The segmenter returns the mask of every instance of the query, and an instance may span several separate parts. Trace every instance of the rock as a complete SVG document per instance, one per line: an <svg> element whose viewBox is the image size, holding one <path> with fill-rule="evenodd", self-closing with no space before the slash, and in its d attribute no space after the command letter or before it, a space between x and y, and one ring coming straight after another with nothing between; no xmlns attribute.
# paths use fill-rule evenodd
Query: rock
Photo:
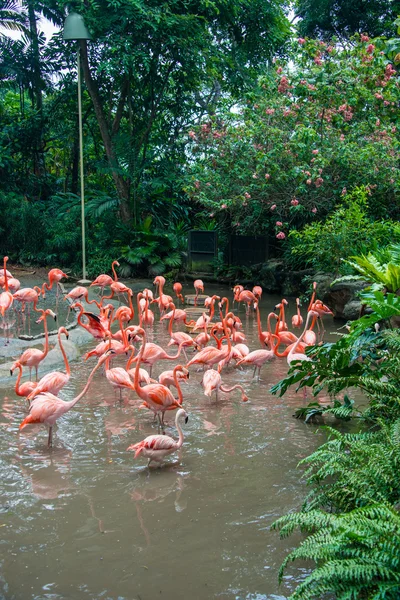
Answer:
<svg viewBox="0 0 400 600"><path fill-rule="evenodd" d="M280 292L285 277L283 261L276 259L272 259L257 266L259 286L261 285L265 293L275 293Z"/></svg>
<svg viewBox="0 0 400 600"><path fill-rule="evenodd" d="M357 293L366 288L370 284L360 281L345 281L347 282L337 283L330 287L322 297L323 302L334 312L335 318L350 320L359 319L361 303L357 297Z"/></svg>
<svg viewBox="0 0 400 600"><path fill-rule="evenodd" d="M359 318L360 317L361 303L359 300L351 300L350 302L346 303L346 304L343 309L343 318L347 320L355 320ZM335 316L337 316L336 313Z"/></svg>

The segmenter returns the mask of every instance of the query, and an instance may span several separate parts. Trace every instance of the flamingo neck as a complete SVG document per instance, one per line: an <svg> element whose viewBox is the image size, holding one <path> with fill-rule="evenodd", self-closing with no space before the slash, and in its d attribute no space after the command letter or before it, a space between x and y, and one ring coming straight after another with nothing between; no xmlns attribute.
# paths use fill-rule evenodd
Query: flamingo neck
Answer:
<svg viewBox="0 0 400 600"><path fill-rule="evenodd" d="M135 348L132 344L131 346L130 344L129 349L131 349L131 353L129 358L127 362L126 369L124 370L128 371L130 367L134 357L135 352Z"/></svg>
<svg viewBox="0 0 400 600"><path fill-rule="evenodd" d="M180 419L178 413L175 420L177 431L178 429L179 436L177 444L177 448L179 448L183 445L184 437L183 431L180 424Z"/></svg>
<svg viewBox="0 0 400 600"><path fill-rule="evenodd" d="M21 365L17 365L17 367L19 370L18 377L17 375L17 380L15 386L15 393L20 396L21 395L19 385L21 380L22 374L22 367Z"/></svg>
<svg viewBox="0 0 400 600"><path fill-rule="evenodd" d="M4 273L4 277L5 291L8 292L9 292L8 280L6 267L7 259L8 258L4 257L3 266Z"/></svg>
<svg viewBox="0 0 400 600"><path fill-rule="evenodd" d="M288 356L295 354L298 347L305 335L308 328L309 322L312 316L314 316L309 313L308 313L306 322L305 327L300 337L298 338L293 347L290 351Z"/></svg>
<svg viewBox="0 0 400 600"><path fill-rule="evenodd" d="M118 281L118 277L116 273L114 265L118 262L117 261L113 261L112 264L112 270L114 278L115 283L116 282Z"/></svg>
<svg viewBox="0 0 400 600"><path fill-rule="evenodd" d="M172 338L172 332L173 324L175 316L175 313L176 309L174 305L173 313L168 326L168 333Z"/></svg>
<svg viewBox="0 0 400 600"><path fill-rule="evenodd" d="M61 340L61 334L59 330L58 335L58 340L61 352L62 353L65 365L66 373L69 378L70 375L70 368L67 356Z"/></svg>
<svg viewBox="0 0 400 600"><path fill-rule="evenodd" d="M174 382L178 392L179 405L183 403L183 396L180 385L178 377L178 370L180 370L178 366L174 368L173 373Z"/></svg>
<svg viewBox="0 0 400 600"><path fill-rule="evenodd" d="M136 364L134 382L134 388L139 397L146 399L146 395L143 393L142 389L139 384L139 375L140 365L144 352L146 344L146 335L145 330L141 330L143 331L142 337L143 335L142 345L140 349Z"/></svg>

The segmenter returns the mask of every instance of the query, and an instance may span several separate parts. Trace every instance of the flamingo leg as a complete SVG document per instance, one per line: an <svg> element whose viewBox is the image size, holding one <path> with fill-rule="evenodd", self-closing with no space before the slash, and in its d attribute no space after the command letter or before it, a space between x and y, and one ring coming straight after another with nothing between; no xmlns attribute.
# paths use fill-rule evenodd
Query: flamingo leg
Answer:
<svg viewBox="0 0 400 600"><path fill-rule="evenodd" d="M185 350L183 346L182 349L182 350L186 360L188 362L189 360Z"/></svg>
<svg viewBox="0 0 400 600"><path fill-rule="evenodd" d="M253 373L253 378L254 378L256 374L257 366L255 366Z"/></svg>
<svg viewBox="0 0 400 600"><path fill-rule="evenodd" d="M49 428L48 445L49 448L52 447L52 429L53 429L51 425Z"/></svg>
<svg viewBox="0 0 400 600"><path fill-rule="evenodd" d="M36 374L36 381L38 381L38 368L37 364L35 368Z"/></svg>
<svg viewBox="0 0 400 600"><path fill-rule="evenodd" d="M120 388L120 403L122 403L122 388Z"/></svg>

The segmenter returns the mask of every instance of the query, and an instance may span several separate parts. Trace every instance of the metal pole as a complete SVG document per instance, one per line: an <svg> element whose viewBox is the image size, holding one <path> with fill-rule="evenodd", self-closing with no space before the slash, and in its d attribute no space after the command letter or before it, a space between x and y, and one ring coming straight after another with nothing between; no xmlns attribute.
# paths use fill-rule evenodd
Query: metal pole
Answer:
<svg viewBox="0 0 400 600"><path fill-rule="evenodd" d="M80 177L81 199L81 215L82 237L82 261L83 279L86 280L86 256L85 233L85 211L84 188L84 180L83 157L83 140L82 117L81 85L80 55L80 49L78 45L77 56L78 84L78 110L79 132L80 163Z"/></svg>

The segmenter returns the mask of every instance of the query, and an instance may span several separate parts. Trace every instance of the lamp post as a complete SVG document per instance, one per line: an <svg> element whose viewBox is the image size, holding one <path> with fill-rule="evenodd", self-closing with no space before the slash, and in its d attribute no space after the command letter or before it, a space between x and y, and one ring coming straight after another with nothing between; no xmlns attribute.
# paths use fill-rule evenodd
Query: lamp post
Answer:
<svg viewBox="0 0 400 600"><path fill-rule="evenodd" d="M81 215L82 237L82 263L83 279L82 283L86 282L86 255L85 232L85 211L84 188L83 152L82 108L81 89L80 47L78 43L77 54L78 90L78 112L79 134L80 164L80 178L81 200ZM85 24L82 16L78 13L72 12L66 18L64 25L63 39L67 41L74 40L74 41L85 40L90 40L91 36Z"/></svg>

